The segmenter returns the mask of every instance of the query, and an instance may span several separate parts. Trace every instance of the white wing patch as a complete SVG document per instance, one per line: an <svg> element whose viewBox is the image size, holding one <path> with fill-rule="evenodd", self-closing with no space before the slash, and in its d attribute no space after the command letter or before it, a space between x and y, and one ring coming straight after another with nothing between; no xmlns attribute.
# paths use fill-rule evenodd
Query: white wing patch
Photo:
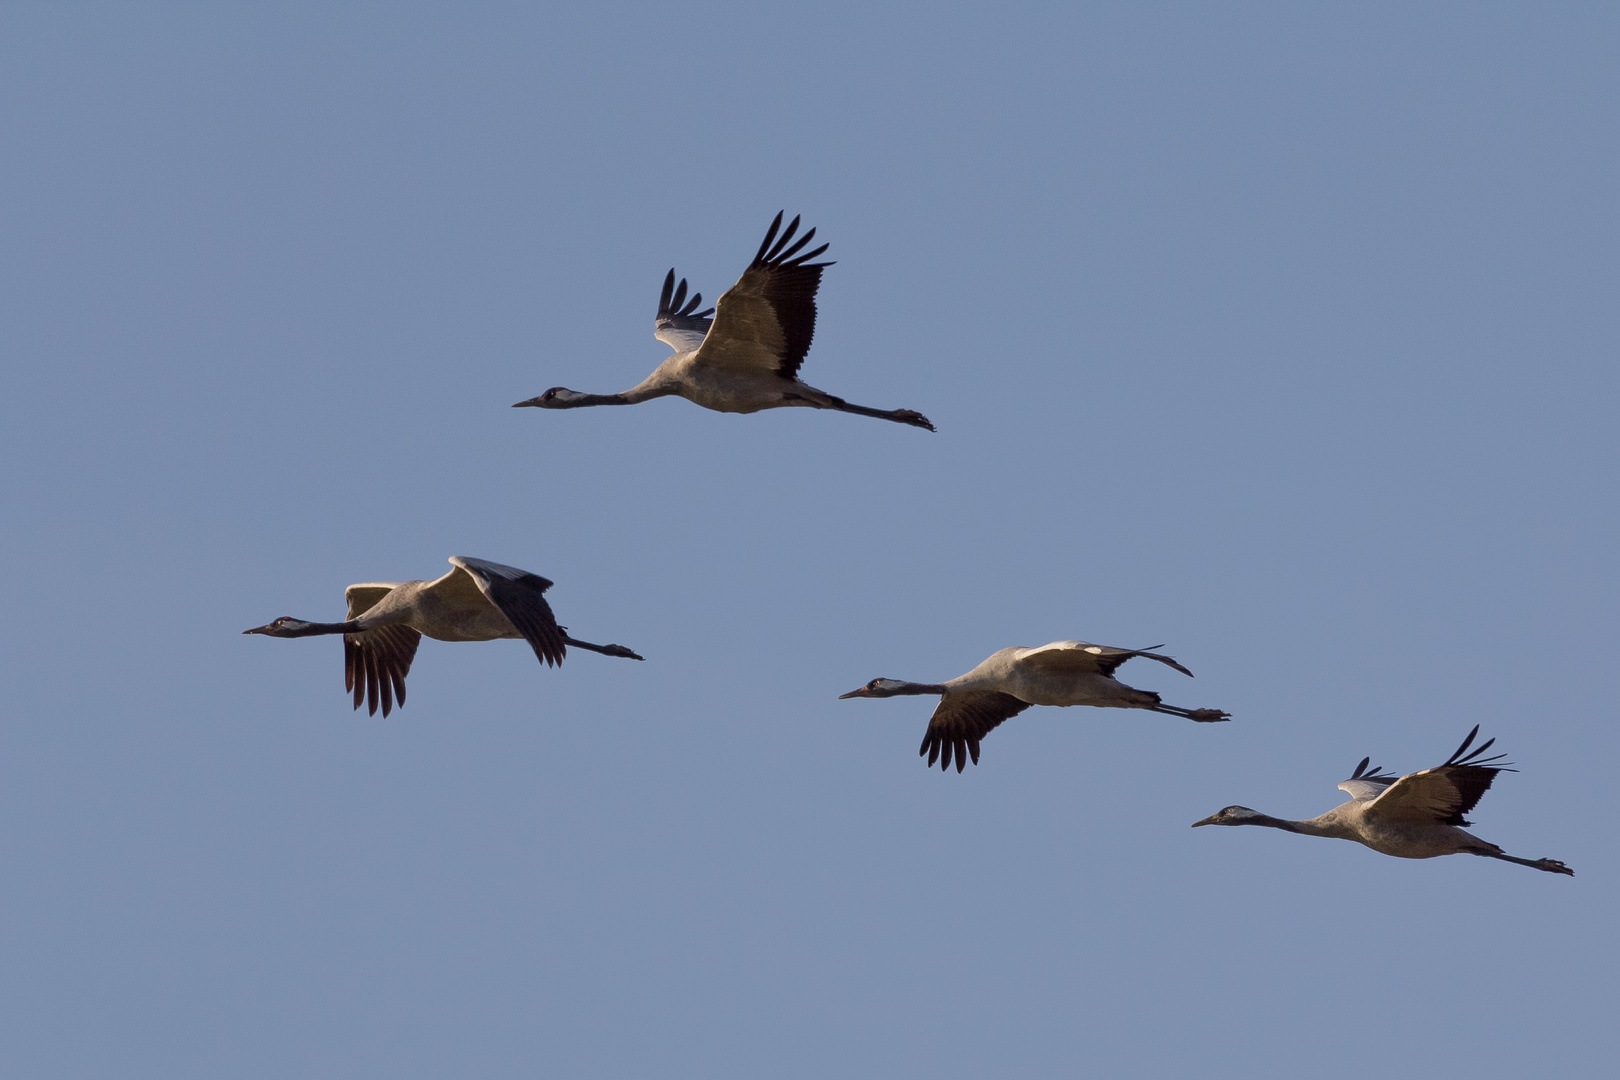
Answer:
<svg viewBox="0 0 1620 1080"><path fill-rule="evenodd" d="M1394 782L1393 778L1380 780L1354 779L1343 781L1337 787L1351 795L1353 800L1362 801L1375 799L1385 791L1389 785Z"/></svg>
<svg viewBox="0 0 1620 1080"><path fill-rule="evenodd" d="M1051 642L1041 646L1022 650L1022 656L1026 657L1045 652L1070 652L1081 651L1100 656L1104 650L1100 647L1081 641L1065 640Z"/></svg>
<svg viewBox="0 0 1620 1080"><path fill-rule="evenodd" d="M655 338L667 344L676 354L694 352L700 347L707 336L706 332L668 327L655 329Z"/></svg>

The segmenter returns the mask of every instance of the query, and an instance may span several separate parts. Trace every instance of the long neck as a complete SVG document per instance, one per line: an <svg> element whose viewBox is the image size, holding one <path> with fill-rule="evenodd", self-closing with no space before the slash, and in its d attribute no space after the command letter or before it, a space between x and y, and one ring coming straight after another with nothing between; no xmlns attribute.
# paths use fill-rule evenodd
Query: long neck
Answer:
<svg viewBox="0 0 1620 1080"><path fill-rule="evenodd" d="M294 629L287 629L280 632L278 636L291 638L298 637L354 633L358 633L361 629L357 621L349 621L337 623L317 623Z"/></svg>
<svg viewBox="0 0 1620 1080"><path fill-rule="evenodd" d="M1262 814L1246 820L1242 824L1270 827L1304 835L1321 836L1337 836L1338 832L1322 824L1317 819L1305 820L1282 819Z"/></svg>
<svg viewBox="0 0 1620 1080"><path fill-rule="evenodd" d="M901 686L886 688L884 696L905 696L942 695L950 691L948 686L941 684L924 684L905 682Z"/></svg>
<svg viewBox="0 0 1620 1080"><path fill-rule="evenodd" d="M619 394L606 396L615 400L597 402L603 404L632 404L664 396L677 395L680 391L681 383L668 375L663 365L662 365L635 387Z"/></svg>

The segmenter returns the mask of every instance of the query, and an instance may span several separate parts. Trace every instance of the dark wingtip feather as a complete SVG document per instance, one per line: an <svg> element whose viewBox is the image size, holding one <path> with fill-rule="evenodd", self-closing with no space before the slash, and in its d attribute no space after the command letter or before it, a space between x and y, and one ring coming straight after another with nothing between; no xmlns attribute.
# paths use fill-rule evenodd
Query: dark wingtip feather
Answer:
<svg viewBox="0 0 1620 1080"><path fill-rule="evenodd" d="M813 239L816 232L816 228L811 228L793 244L785 249L773 252L770 261L787 264L790 259ZM788 237L783 237L784 245Z"/></svg>
<svg viewBox="0 0 1620 1080"><path fill-rule="evenodd" d="M1470 731L1456 751L1447 759L1446 764L1455 764L1468 748L1478 733L1479 727L1477 723Z"/></svg>
<svg viewBox="0 0 1620 1080"><path fill-rule="evenodd" d="M809 264L808 260L816 258L828 250L831 244L824 244L814 250L782 264L788 266L800 266L804 265L824 267L834 265L833 261L816 264Z"/></svg>
<svg viewBox="0 0 1620 1080"><path fill-rule="evenodd" d="M773 262L780 257L782 251L794 235L800 223L800 216L796 215L791 221L765 259L766 262Z"/></svg>
<svg viewBox="0 0 1620 1080"><path fill-rule="evenodd" d="M778 213L773 220L763 241L756 255L754 262L757 264L764 261L766 253L775 239L782 222L785 213L784 209Z"/></svg>
<svg viewBox="0 0 1620 1080"><path fill-rule="evenodd" d="M375 715L378 708L379 690L375 659L370 650L362 650L365 660L366 685L368 708L368 715Z"/></svg>

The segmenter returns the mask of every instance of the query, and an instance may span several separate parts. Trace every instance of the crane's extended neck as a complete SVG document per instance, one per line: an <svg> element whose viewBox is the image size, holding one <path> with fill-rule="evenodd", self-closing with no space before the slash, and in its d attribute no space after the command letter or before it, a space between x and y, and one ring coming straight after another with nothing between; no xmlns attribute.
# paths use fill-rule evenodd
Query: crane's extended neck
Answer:
<svg viewBox="0 0 1620 1080"><path fill-rule="evenodd" d="M534 407L552 409L567 409L592 406L633 404L632 400L625 394L610 394L606 395L582 393L557 386L536 397L515 403L511 407Z"/></svg>
<svg viewBox="0 0 1620 1080"><path fill-rule="evenodd" d="M258 634L285 638L354 633L363 632L357 620L337 623L314 623L289 617L282 617L266 625L243 631L244 634Z"/></svg>
<svg viewBox="0 0 1620 1080"><path fill-rule="evenodd" d="M1300 820L1280 819L1245 807L1233 805L1225 808L1209 817L1193 823L1193 827L1208 825L1254 825L1268 827L1305 835L1333 837L1343 837L1343 831L1320 819Z"/></svg>
<svg viewBox="0 0 1620 1080"><path fill-rule="evenodd" d="M854 691L841 695L839 700L858 697L875 698L883 698L899 696L942 695L948 692L948 687L942 684L920 684L899 680L879 678Z"/></svg>

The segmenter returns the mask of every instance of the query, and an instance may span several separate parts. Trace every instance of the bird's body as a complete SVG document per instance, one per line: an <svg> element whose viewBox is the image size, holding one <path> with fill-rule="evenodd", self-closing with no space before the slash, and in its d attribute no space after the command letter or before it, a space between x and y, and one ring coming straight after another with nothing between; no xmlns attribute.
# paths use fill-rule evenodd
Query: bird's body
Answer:
<svg viewBox="0 0 1620 1080"><path fill-rule="evenodd" d="M812 398L823 393L801 383L784 384L784 380L773 372L762 370L721 370L701 361L696 350L676 353L665 359L648 377L635 387L618 395L630 404L665 396L679 396L710 410L743 414L779 407L814 407Z"/></svg>
<svg viewBox="0 0 1620 1080"><path fill-rule="evenodd" d="M1258 825L1301 834L1350 840L1387 855L1411 860L1463 853L1499 859L1555 873L1573 874L1563 863L1553 859L1528 860L1506 855L1503 849L1468 832L1465 815L1472 810L1499 772L1514 770L1498 763L1503 755L1481 757L1495 739L1468 751L1478 731L1477 724L1454 754L1443 765L1398 777L1368 767L1370 759L1363 759L1351 777L1338 786L1352 798L1313 819L1293 820L1272 817L1242 806L1230 806L1193 825Z"/></svg>
<svg viewBox="0 0 1620 1080"><path fill-rule="evenodd" d="M687 281L676 283L673 268L666 277L655 322L655 337L674 350L641 384L619 394L589 394L558 387L514 405L555 409L634 404L659 397L680 396L705 408L721 412L750 413L783 406L828 409L881 418L933 430L933 424L912 409L881 410L852 404L800 381L797 374L811 343L817 313L815 299L823 269L831 264L809 262L827 249L825 244L805 254L798 254L814 236L814 228L790 245L799 223L797 216L777 238L783 215L778 214L750 267L712 310L699 311L701 292L687 301Z"/></svg>
<svg viewBox="0 0 1620 1080"><path fill-rule="evenodd" d="M1113 677L1114 670L1134 656L1154 659L1190 676L1191 672L1169 657L1143 650L1118 649L1079 641L1058 641L1036 648L1015 647L999 650L966 673L940 684L922 684L879 678L840 698L941 695L918 754L927 754L930 767L938 760L944 770L954 761L960 773L969 759L978 764L980 740L998 725L1032 705L1113 707L1144 709L1205 722L1229 720L1229 714L1215 709L1190 710L1163 704L1159 694L1127 686Z"/></svg>
<svg viewBox="0 0 1620 1080"><path fill-rule="evenodd" d="M1150 708L1160 703L1158 695L1126 686L1101 669L1084 662L1087 649L1105 648L1075 641L1063 641L1036 648L1012 647L999 650L966 673L943 684L949 692L996 691L1009 694L1030 705L1124 707Z"/></svg>
<svg viewBox="0 0 1620 1080"><path fill-rule="evenodd" d="M354 693L354 709L369 698L369 711L389 715L395 699L405 702L405 680L421 637L460 642L518 638L527 639L543 664L560 665L569 645L608 655L641 660L639 656L621 645L597 645L572 638L557 623L543 594L553 583L529 572L481 559L451 556L452 571L437 579L354 584L346 588L347 618L343 623L313 623L286 616L243 633L287 637L344 634L347 689Z"/></svg>

